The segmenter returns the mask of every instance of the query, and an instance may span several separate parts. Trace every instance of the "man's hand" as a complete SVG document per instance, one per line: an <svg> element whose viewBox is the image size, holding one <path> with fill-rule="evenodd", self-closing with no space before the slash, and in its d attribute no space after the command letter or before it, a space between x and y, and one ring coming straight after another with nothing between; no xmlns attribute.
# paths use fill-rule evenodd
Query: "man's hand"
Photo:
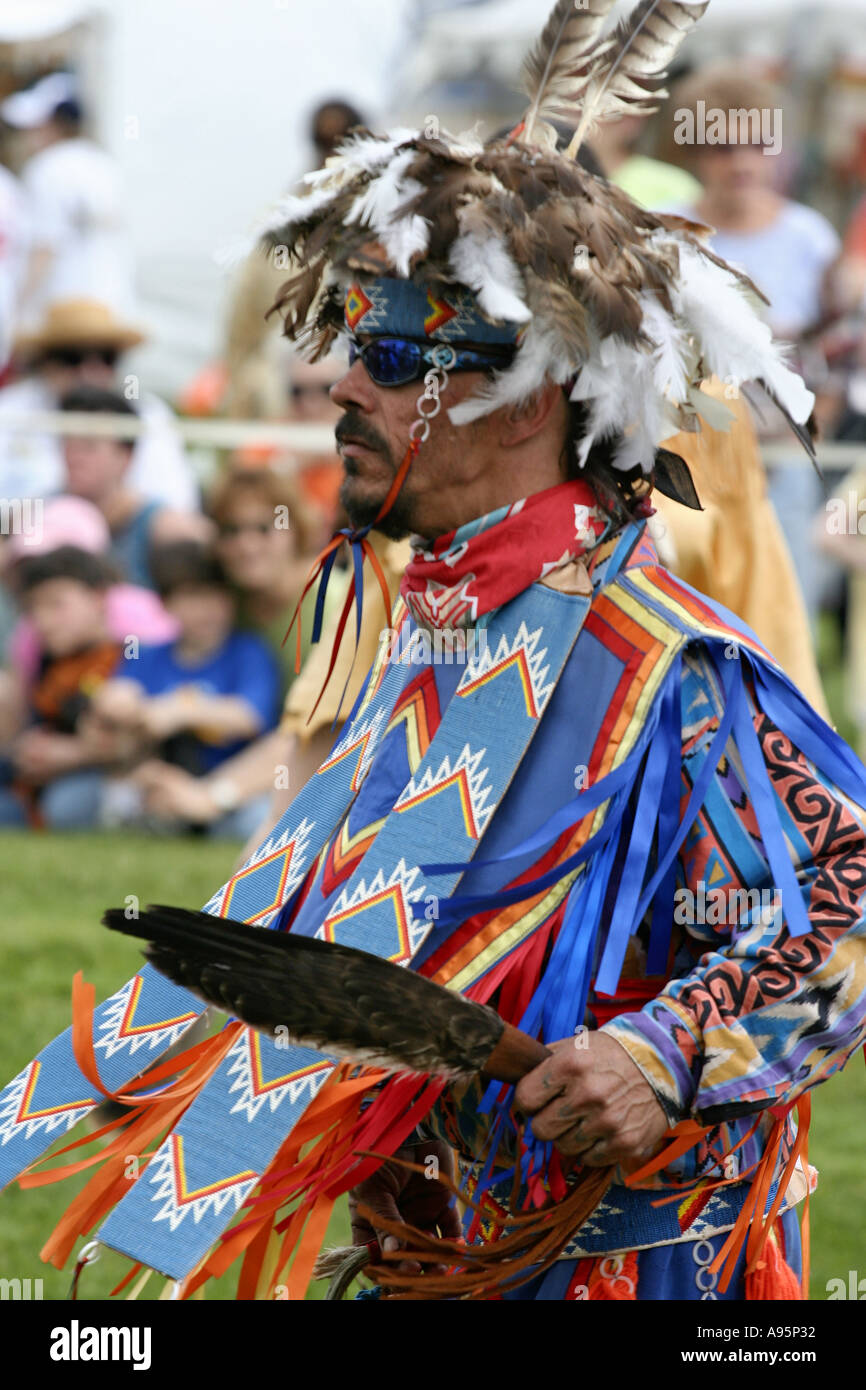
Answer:
<svg viewBox="0 0 866 1390"><path fill-rule="evenodd" d="M632 1162L650 1155L670 1125L653 1091L625 1049L615 1039L598 1030L550 1044L553 1054L519 1081L515 1094L516 1107L532 1118L532 1131L539 1140L551 1140L561 1153L578 1158L581 1163L593 1166Z"/></svg>
<svg viewBox="0 0 866 1390"><path fill-rule="evenodd" d="M376 1229L359 1216L357 1206L362 1203L374 1212L393 1220L399 1220L445 1238L456 1239L462 1235L460 1217L452 1201L452 1194L436 1175L440 1171L453 1177L453 1155L448 1145L440 1141L426 1140L400 1148L396 1157L425 1166L430 1175L411 1172L394 1162L386 1163L349 1193L349 1205L353 1244L362 1245L376 1238L382 1251L392 1251L400 1248L397 1238ZM421 1266L407 1260L397 1267L404 1272L418 1273ZM430 1272L444 1273L445 1266L428 1266Z"/></svg>

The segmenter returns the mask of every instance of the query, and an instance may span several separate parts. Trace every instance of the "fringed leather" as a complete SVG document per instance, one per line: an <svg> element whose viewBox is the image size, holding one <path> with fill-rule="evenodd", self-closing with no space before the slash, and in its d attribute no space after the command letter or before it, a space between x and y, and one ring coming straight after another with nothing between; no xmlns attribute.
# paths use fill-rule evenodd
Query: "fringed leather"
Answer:
<svg viewBox="0 0 866 1390"><path fill-rule="evenodd" d="M508 1229L508 1235L494 1234L478 1244L466 1245L461 1241L442 1239L399 1222L375 1216L376 1227L399 1239L403 1248L383 1254L383 1265L366 1273L387 1288L389 1299L433 1300L450 1299L492 1299L535 1278L555 1262L571 1235L588 1218L610 1185L614 1168L583 1168L563 1199L529 1212L508 1213L499 1230ZM452 1268L446 1273L406 1274L386 1267L407 1260L427 1267L451 1260ZM467 1196L442 1175L441 1179L466 1203ZM422 1174L424 1170L417 1165L405 1165ZM476 1202L467 1202L477 1212Z"/></svg>

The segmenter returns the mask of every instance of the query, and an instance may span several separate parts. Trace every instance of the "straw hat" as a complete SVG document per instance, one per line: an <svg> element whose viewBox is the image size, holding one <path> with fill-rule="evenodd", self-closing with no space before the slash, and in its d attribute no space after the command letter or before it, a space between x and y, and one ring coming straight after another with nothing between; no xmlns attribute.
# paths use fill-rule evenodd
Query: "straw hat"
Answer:
<svg viewBox="0 0 866 1390"><path fill-rule="evenodd" d="M48 306L43 320L39 327L16 337L15 352L29 354L57 347L70 347L84 345L115 346L121 350L130 348L144 341L145 335L137 328L117 318L111 307L96 300L71 298L55 301Z"/></svg>

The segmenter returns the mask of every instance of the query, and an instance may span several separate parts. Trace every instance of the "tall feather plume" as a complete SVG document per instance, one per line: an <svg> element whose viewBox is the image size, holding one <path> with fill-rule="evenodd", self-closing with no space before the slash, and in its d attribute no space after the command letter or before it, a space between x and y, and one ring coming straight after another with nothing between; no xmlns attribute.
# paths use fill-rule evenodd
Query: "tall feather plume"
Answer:
<svg viewBox="0 0 866 1390"><path fill-rule="evenodd" d="M594 47L605 19L616 0L591 0L578 8L575 0L557 0L538 41L525 60L522 76L523 89L530 98L530 105L524 118L523 140L530 142L536 121L545 115L553 115L571 106L575 74Z"/></svg>
<svg viewBox="0 0 866 1390"><path fill-rule="evenodd" d="M607 445L616 468L651 470L660 441L723 409L697 388L708 375L762 382L808 448L807 420L814 399L788 365L757 310L758 292L744 274L725 264L703 244L701 226L641 209L621 190L586 173L576 162L540 149L539 131L552 108L571 110L581 129L624 110L644 110L658 90L660 72L706 4L643 0L614 38L597 37L613 0L590 0L587 8L576 9L574 0L559 0L525 72L532 101L521 139L479 143L396 132L381 140L359 133L312 179L308 197L284 199L263 237L263 245L286 244L293 270L276 305L284 317L286 334L313 358L327 351L342 325L345 285L364 275L418 275L428 282L469 285L492 321L520 321L524 329L514 361L447 413L454 424L464 424L511 403L525 401L546 380L571 385L571 398L585 404L587 417L579 463L584 464L594 444Z"/></svg>
<svg viewBox="0 0 866 1390"><path fill-rule="evenodd" d="M580 105L580 119L567 151L569 157L574 159L583 141L596 125L624 112L649 112L655 109L651 99L667 95L658 84L687 34L705 11L709 0L688 3L684 0L641 0L631 15L618 26L612 40L602 45L584 75L580 90L574 94Z"/></svg>

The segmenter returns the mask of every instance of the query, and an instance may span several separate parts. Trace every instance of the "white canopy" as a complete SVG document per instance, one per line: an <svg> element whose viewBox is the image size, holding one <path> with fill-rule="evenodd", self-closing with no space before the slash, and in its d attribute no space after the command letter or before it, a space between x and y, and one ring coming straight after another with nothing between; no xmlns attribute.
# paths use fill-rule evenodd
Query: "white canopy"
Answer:
<svg viewBox="0 0 866 1390"><path fill-rule="evenodd" d="M68 30L92 15L96 7L85 0L4 0L0 12L0 43L26 42L52 37Z"/></svg>
<svg viewBox="0 0 866 1390"><path fill-rule="evenodd" d="M484 3L466 3L425 15L412 79L419 85L439 79L468 76L482 66L493 76L507 82L512 81L530 44L537 38L553 5L553 0L488 0ZM796 48L798 38L812 47L823 33L835 41L854 39L854 46L866 52L866 0L712 0L694 35L687 43L702 46L705 54L707 34L743 25L743 48L768 31L773 35L773 48ZM633 7L634 0L621 0L613 13L616 20Z"/></svg>

